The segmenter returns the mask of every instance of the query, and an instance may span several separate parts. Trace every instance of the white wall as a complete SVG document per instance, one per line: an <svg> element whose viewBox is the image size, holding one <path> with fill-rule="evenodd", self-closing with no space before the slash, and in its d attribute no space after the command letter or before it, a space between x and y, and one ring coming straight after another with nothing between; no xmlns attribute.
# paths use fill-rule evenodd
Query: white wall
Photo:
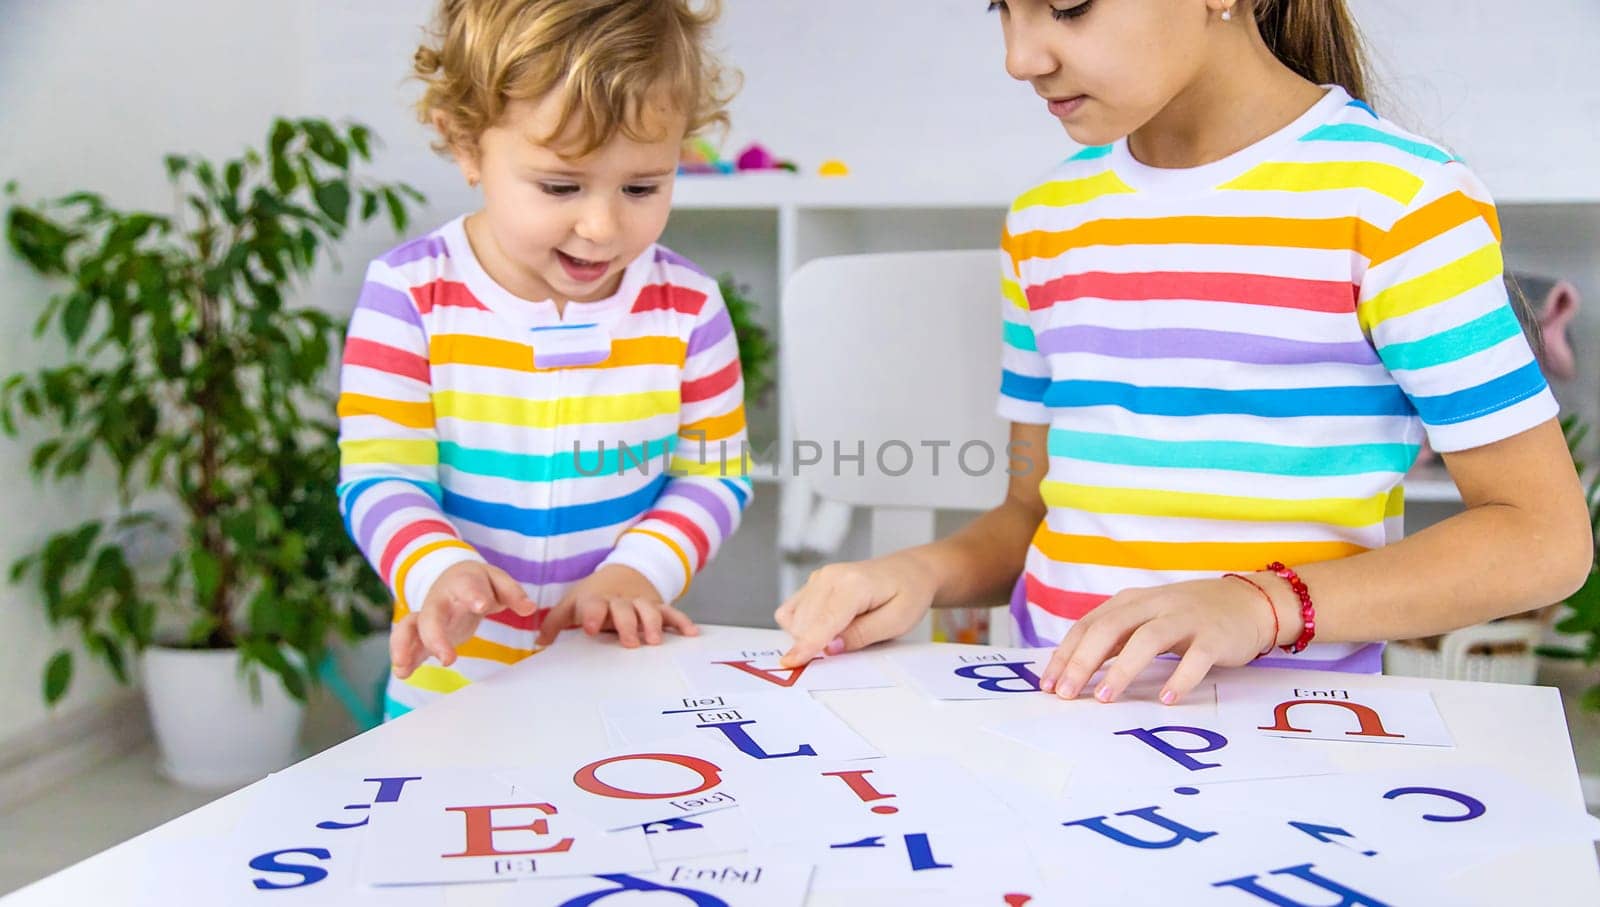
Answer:
<svg viewBox="0 0 1600 907"><path fill-rule="evenodd" d="M1450 147L1477 171L1498 198L1536 200L1562 198L1581 186L1590 200L1600 200L1600 80L1596 79L1595 53L1600 49L1600 4L1590 0L1529 0L1507 3L1496 0L1348 0L1374 58L1375 83L1382 111L1411 129Z"/></svg>
<svg viewBox="0 0 1600 907"><path fill-rule="evenodd" d="M36 199L82 188L101 191L118 204L164 209L168 203L161 157L169 149L224 154L263 137L269 116L297 108L306 69L300 65L298 5L198 0L52 0L49 4L9 0L0 4L0 180L17 179L24 199ZM31 588L0 586L0 745L29 738L51 719L41 698L41 668L65 637L51 632ZM4 495L6 514L0 521L0 565L6 566L50 532L106 510L112 500L104 478L79 487L48 491L26 476L28 444L0 440L0 474L13 477ZM58 361L59 348L36 345L29 332L48 291L9 250L0 255L0 372L31 369ZM71 694L55 715L104 697L115 687L108 674L81 661Z"/></svg>

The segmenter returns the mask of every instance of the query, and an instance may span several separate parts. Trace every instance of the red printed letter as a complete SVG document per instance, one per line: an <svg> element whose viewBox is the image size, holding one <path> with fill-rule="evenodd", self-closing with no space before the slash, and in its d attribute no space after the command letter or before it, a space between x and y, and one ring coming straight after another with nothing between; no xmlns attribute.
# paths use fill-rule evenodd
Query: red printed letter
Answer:
<svg viewBox="0 0 1600 907"><path fill-rule="evenodd" d="M720 768L706 760L691 756L672 754L648 753L617 756L595 762L584 767L575 774L574 781L580 788L590 793L611 798L634 800L665 799L699 793L717 785L720 781ZM700 775L701 782L699 786L680 791L653 793L626 791L600 781L597 776L598 769L613 763L633 760L649 760L666 762L678 765Z"/></svg>
<svg viewBox="0 0 1600 907"><path fill-rule="evenodd" d="M493 811L499 809L536 809L548 815L555 815L557 810L546 802L492 806L449 807L447 811L462 812L465 822L466 846L464 852L441 855L446 858L500 855L512 855L568 852L575 840L571 838L563 838L555 845L540 849L500 850L495 847L493 836L496 831L526 831L538 835L549 834L547 821L541 818L525 825L497 826L493 824Z"/></svg>

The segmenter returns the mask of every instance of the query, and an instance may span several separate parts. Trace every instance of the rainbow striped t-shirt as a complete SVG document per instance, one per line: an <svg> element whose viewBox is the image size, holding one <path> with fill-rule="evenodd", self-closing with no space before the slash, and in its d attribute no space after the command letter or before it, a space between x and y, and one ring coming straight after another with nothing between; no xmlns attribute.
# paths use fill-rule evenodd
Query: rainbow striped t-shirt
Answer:
<svg viewBox="0 0 1600 907"><path fill-rule="evenodd" d="M1125 142L1080 151L1013 203L1003 242L1004 349L999 414L1015 422L1048 425L1048 468L1040 488L1048 514L1035 533L1011 605L1020 636L1033 645L1052 645L1084 614L1120 590L1261 569L1272 560L1293 565L1351 556L1400 538L1403 480L1425 438L1441 453L1474 448L1523 432L1553 417L1557 408L1506 296L1497 214L1477 178L1451 154L1395 126L1336 86L1284 129L1235 154L1195 169L1169 170L1140 164ZM1261 659L1257 664L1377 672L1381 644L1315 644L1298 657Z"/></svg>
<svg viewBox="0 0 1600 907"><path fill-rule="evenodd" d="M538 623L572 585L608 563L630 566L649 579L666 602L678 598L737 526L753 490L741 467L745 436L742 378L735 334L716 282L683 258L655 245L626 267L617 292L603 301L567 304L563 318L552 303L515 298L481 269L459 218L372 261L350 324L342 368L340 404L340 505L351 535L396 596L396 621L420 605L439 574L463 560L482 560L507 571L542 609L527 619L507 611L487 616L450 669L430 660L405 681L389 680L390 716L479 679L531 653Z"/></svg>

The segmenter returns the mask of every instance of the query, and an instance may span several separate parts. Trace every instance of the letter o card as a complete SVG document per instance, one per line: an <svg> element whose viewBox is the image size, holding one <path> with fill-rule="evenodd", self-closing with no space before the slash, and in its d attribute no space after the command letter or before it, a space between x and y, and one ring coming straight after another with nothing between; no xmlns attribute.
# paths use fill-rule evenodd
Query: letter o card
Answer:
<svg viewBox="0 0 1600 907"><path fill-rule="evenodd" d="M1217 683L1218 718L1237 727L1250 727L1262 734L1287 738L1448 747L1455 746L1430 693L1425 690L1366 689L1357 687L1266 685L1250 683L1222 682Z"/></svg>
<svg viewBox="0 0 1600 907"><path fill-rule="evenodd" d="M702 735L685 735L645 744L634 744L571 763L547 763L529 770L497 773L496 779L511 784L518 797L556 801L604 830L617 830L712 812L740 805L725 780L729 764L743 758L734 748Z"/></svg>

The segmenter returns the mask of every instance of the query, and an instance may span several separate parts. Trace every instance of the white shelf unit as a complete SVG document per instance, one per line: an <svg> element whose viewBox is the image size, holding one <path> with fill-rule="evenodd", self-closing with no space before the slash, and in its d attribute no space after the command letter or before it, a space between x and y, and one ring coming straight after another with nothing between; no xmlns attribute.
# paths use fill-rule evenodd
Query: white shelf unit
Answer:
<svg viewBox="0 0 1600 907"><path fill-rule="evenodd" d="M795 268L819 256L867 252L997 247L1005 213L1018 187L956 182L934 185L848 177L829 178L783 173L684 177L678 179L672 217L662 241L714 274L730 271L761 305L760 319L776 339L781 288ZM785 564L778 550L780 492L789 478L777 464L766 462L756 466L757 496L740 531L690 592L692 611L704 619L749 624L770 623L770 612L802 579L809 565ZM1561 275L1591 290L1591 302L1600 303L1600 193L1559 199L1542 195L1499 200L1511 266ZM1421 524L1449 515L1460 500L1449 474L1436 462L1407 480L1407 499ZM1569 392L1593 421L1599 396L1593 386L1597 350L1589 349L1597 308L1593 304L1573 332L1585 383ZM763 451L775 441L786 451L790 441L780 417L776 392L749 413L753 449ZM839 559L866 555L865 520L856 519ZM967 518L963 514L940 515L941 534Z"/></svg>

